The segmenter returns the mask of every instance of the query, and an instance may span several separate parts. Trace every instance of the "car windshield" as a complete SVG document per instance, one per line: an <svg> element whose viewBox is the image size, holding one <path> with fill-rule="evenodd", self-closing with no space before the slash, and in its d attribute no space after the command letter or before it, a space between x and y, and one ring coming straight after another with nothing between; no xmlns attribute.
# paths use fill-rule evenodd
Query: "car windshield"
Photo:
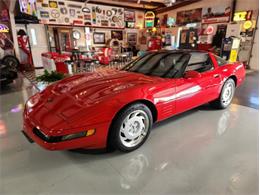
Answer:
<svg viewBox="0 0 260 195"><path fill-rule="evenodd" d="M132 62L122 69L131 72L135 72L151 76L156 76L166 78L172 78L178 76L176 75L180 75L185 65L188 61L190 57L190 54L184 53L168 53L166 52L162 53L150 53L143 56Z"/></svg>

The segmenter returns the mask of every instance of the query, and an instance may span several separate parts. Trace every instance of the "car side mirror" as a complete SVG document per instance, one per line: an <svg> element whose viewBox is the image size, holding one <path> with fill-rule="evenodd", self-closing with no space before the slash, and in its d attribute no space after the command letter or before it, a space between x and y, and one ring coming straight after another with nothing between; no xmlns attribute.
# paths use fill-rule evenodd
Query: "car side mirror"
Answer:
<svg viewBox="0 0 260 195"><path fill-rule="evenodd" d="M191 71L186 71L184 74L184 78L188 79L191 78L200 78L201 76L201 74L200 73L196 71L190 70Z"/></svg>

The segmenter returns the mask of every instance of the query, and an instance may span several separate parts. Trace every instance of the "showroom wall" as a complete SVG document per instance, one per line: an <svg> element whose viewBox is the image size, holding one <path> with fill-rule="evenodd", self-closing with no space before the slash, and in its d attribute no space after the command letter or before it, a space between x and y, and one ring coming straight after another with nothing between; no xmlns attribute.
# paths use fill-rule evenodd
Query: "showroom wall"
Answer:
<svg viewBox="0 0 260 195"><path fill-rule="evenodd" d="M198 8L219 6L220 5L232 5L233 1L234 0L202 0L202 1L188 5L184 7L177 8L177 9L162 13L157 15L161 20L166 13L170 17L176 18L177 12L185 10L189 10ZM237 0L236 7L236 11L252 10L258 12L259 4L259 0ZM259 58L258 56L259 46L258 31L257 29L255 38L252 52L252 56L250 60L250 65L249 63L250 68L255 70L259 70ZM257 22L257 28L258 30L258 24Z"/></svg>

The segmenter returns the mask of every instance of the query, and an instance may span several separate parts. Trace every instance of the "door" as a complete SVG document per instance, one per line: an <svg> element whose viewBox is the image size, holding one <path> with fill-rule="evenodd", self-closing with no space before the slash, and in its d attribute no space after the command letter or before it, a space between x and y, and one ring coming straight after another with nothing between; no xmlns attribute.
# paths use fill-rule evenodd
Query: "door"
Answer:
<svg viewBox="0 0 260 195"><path fill-rule="evenodd" d="M217 98L217 89L221 82L220 76L216 71L210 57L208 53L200 52L192 52L189 62L184 72L189 71L196 71L200 73L200 77L194 78L180 78L176 80L176 109L177 113L179 113L193 108L206 103L213 100Z"/></svg>
<svg viewBox="0 0 260 195"><path fill-rule="evenodd" d="M41 54L45 52L48 52L48 46L46 34L44 25L42 24L29 24L28 27L29 41L30 41L32 57L33 59L34 67L43 67L42 61Z"/></svg>

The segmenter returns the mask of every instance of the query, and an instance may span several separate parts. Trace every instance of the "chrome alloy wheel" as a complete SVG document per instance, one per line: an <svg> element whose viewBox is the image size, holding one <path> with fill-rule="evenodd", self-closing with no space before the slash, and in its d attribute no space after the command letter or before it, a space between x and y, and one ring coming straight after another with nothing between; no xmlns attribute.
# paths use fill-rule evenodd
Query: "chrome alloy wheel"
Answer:
<svg viewBox="0 0 260 195"><path fill-rule="evenodd" d="M133 147L137 145L142 142L143 139L145 138L149 128L149 119L147 114L142 110L136 110L127 115L127 116L123 121L120 128L120 139L122 143L125 147Z"/></svg>
<svg viewBox="0 0 260 195"><path fill-rule="evenodd" d="M228 82L224 88L221 99L222 103L224 106L228 106L231 102L234 95L235 89L235 87L233 82Z"/></svg>

